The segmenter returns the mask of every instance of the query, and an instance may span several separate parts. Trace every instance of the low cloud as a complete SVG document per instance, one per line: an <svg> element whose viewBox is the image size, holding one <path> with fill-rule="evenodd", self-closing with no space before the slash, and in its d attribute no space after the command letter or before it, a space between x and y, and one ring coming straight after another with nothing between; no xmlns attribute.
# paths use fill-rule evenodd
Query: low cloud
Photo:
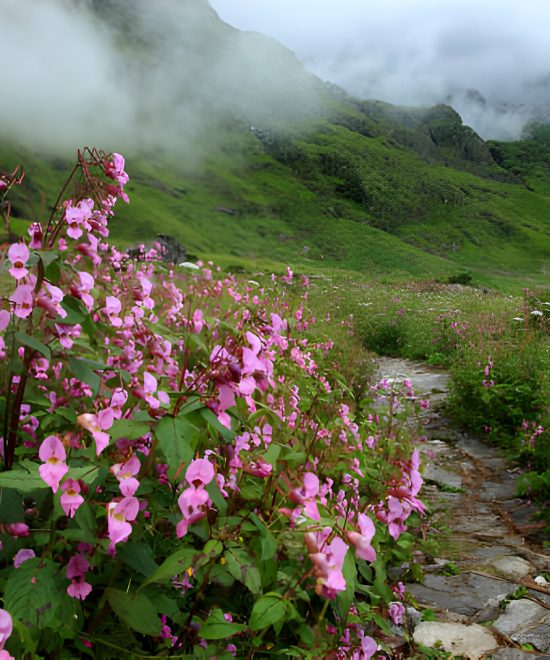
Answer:
<svg viewBox="0 0 550 660"><path fill-rule="evenodd" d="M175 148L189 160L201 145L214 141L211 122L229 117L265 124L308 113L316 107L316 84L312 76L306 74L293 54L266 36L245 35L221 23L206 0L0 0L0 60L3 64L0 86L0 133L30 146L69 152L82 145L129 151Z"/></svg>
<svg viewBox="0 0 550 660"><path fill-rule="evenodd" d="M362 98L374 98L402 105L428 105L443 102L453 105L465 120L485 137L513 138L519 136L524 125L530 119L550 119L550 43L547 26L550 22L550 4L542 0L484 0L446 0L440 3L429 0L344 0L336 3L331 0L261 0L212 0L212 4L224 19L238 27L266 32L292 49L311 71Z"/></svg>

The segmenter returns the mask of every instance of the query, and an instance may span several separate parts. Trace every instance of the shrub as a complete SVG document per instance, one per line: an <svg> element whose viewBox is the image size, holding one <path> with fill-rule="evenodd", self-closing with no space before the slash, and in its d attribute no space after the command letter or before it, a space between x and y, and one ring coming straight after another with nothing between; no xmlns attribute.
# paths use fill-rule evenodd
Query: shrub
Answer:
<svg viewBox="0 0 550 660"><path fill-rule="evenodd" d="M4 419L0 489L0 588L3 594L2 625L7 649L16 656L87 657L105 658L146 654L251 657L255 653L371 658L403 614L402 587L389 588L386 567L411 562L415 537L406 529L425 509L418 496L421 485L418 451L411 448L411 424L404 424L417 405L409 386L382 381L357 402L328 357L332 343L313 341L306 305L307 278L295 278L290 270L265 286L224 276L210 264L181 269L162 263L158 247L144 252L139 262L108 244L109 225L128 178L122 155L84 151L64 189L75 188L69 200L55 207L48 222L29 226L29 239L11 244L3 260L7 275L0 310L2 364L0 398ZM8 174L0 176L0 193L3 197L20 181Z"/></svg>

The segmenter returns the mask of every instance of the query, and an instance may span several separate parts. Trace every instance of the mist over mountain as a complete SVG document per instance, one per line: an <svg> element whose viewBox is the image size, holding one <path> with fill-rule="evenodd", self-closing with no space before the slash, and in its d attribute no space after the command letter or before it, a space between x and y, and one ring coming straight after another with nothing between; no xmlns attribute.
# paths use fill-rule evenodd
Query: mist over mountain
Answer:
<svg viewBox="0 0 550 660"><path fill-rule="evenodd" d="M540 0L484 0L446 0L442 2L427 0L343 0L337 3L326 0L262 0L212 0L211 4L225 20L241 29L259 30L276 38L294 51L307 68L323 78L339 85L355 96L409 106L429 106L441 103L449 104L485 139L516 139L529 119L548 120L550 116L550 43L547 32L550 16L550 5Z"/></svg>
<svg viewBox="0 0 550 660"><path fill-rule="evenodd" d="M307 73L292 53L269 37L243 33L222 22L205 0L155 0L68 0L3 0L0 27L0 59L10 64L3 71L0 111L0 132L28 145L71 150L82 144L100 145L107 149L167 148L194 150L198 139L207 144L212 135L205 134L215 123L228 117L266 124L296 120L316 110L322 86L314 76Z"/></svg>

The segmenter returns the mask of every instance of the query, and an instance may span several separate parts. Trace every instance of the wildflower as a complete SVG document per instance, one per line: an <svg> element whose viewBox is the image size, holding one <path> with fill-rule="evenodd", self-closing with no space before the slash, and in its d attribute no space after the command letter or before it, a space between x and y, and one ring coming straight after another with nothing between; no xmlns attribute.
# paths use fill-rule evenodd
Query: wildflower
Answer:
<svg viewBox="0 0 550 660"><path fill-rule="evenodd" d="M119 463L112 466L111 471L119 481L119 486L121 493L125 496L133 496L140 485L138 480L134 477L140 472L141 466L140 461L134 453L125 463Z"/></svg>
<svg viewBox="0 0 550 660"><path fill-rule="evenodd" d="M317 594L331 600L335 599L339 592L344 591L346 587L346 582L342 572L344 560L349 547L341 538L335 537L330 544L326 542L332 532L331 528L327 527L318 533L309 532L305 534L305 540L309 553L309 557L314 566L314 571L317 581L315 590Z"/></svg>
<svg viewBox="0 0 550 660"><path fill-rule="evenodd" d="M373 521L365 513L358 513L358 525L360 533L353 531L346 531L346 539L356 547L356 556L370 562L375 561L376 557L376 551L372 548L371 543L376 531Z"/></svg>
<svg viewBox="0 0 550 660"><path fill-rule="evenodd" d="M320 519L320 514L318 509L316 500L320 486L318 477L313 472L308 472L304 474L302 487L293 490L290 494L290 499L295 502L302 505L305 515L314 520L319 521Z"/></svg>
<svg viewBox="0 0 550 660"><path fill-rule="evenodd" d="M109 443L111 437L105 431L109 429L113 424L115 416L114 410L110 407L101 410L98 414L86 413L82 414L77 417L77 423L82 427L91 433L96 445L96 455L99 456Z"/></svg>
<svg viewBox="0 0 550 660"><path fill-rule="evenodd" d="M52 435L47 437L42 443L39 449L39 458L44 462L39 468L39 473L41 477L52 489L54 493L57 491L60 481L68 471L68 467L65 463L66 453L64 446L57 436Z"/></svg>
<svg viewBox="0 0 550 660"><path fill-rule="evenodd" d="M126 540L130 535L132 531L132 526L130 523L136 519L139 511L139 502L137 498L132 496L128 496L119 501L112 501L107 505L108 521L108 534L113 545Z"/></svg>
<svg viewBox="0 0 550 660"><path fill-rule="evenodd" d="M35 222L30 225L28 229L28 233L31 239L29 246L33 249L41 249L43 240L43 227L39 222Z"/></svg>
<svg viewBox="0 0 550 660"><path fill-rule="evenodd" d="M12 294L9 300L15 304L14 313L18 318L27 318L32 312L34 299L33 292L33 286L25 284L18 286Z"/></svg>
<svg viewBox="0 0 550 660"><path fill-rule="evenodd" d="M7 640L10 636L12 632L13 628L13 624L11 616L6 610L0 608L0 651L2 650ZM6 658L12 656L5 656Z"/></svg>
<svg viewBox="0 0 550 660"><path fill-rule="evenodd" d="M403 623L403 618L405 613L405 609L402 603L396 602L391 602L389 608L389 615L393 621L395 625L399 625L399 624Z"/></svg>
<svg viewBox="0 0 550 660"><path fill-rule="evenodd" d="M207 513L207 508L211 503L210 496L204 488L197 488L190 487L185 489L178 499L178 505L183 517L176 527L176 532L178 539L186 535L189 527L205 517Z"/></svg>
<svg viewBox="0 0 550 660"><path fill-rule="evenodd" d="M15 556L13 560L14 567L17 569L26 561L35 557L35 553L32 549L24 548L18 551Z"/></svg>
<svg viewBox="0 0 550 660"><path fill-rule="evenodd" d="M71 557L67 566L66 575L68 579L71 579L71 583L67 588L68 595L79 600L83 600L92 592L92 586L85 581L85 574L90 568L89 563L85 557L79 554Z"/></svg>
<svg viewBox="0 0 550 660"><path fill-rule="evenodd" d="M13 523L7 525L7 531L11 536L18 537L26 537L30 535L30 531L29 526L25 523Z"/></svg>
<svg viewBox="0 0 550 660"><path fill-rule="evenodd" d="M79 507L84 503L84 499L80 494L81 488L79 482L73 479L69 479L62 484L61 488L64 492L60 498L60 503L66 515L70 518L74 517L75 514Z"/></svg>
<svg viewBox="0 0 550 660"><path fill-rule="evenodd" d="M30 256L27 246L23 243L13 243L8 250L8 260L12 263L12 267L9 270L10 275L17 280L24 278L29 272L25 266Z"/></svg>

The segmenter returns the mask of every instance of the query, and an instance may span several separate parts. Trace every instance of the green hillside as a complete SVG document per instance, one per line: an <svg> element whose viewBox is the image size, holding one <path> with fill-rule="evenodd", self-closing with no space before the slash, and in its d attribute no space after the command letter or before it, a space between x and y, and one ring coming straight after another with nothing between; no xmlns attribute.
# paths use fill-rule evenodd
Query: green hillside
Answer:
<svg viewBox="0 0 550 660"><path fill-rule="evenodd" d="M376 101L360 101L306 73L288 50L265 37L239 32L223 23L203 0L189 4L193 37L189 47L204 51L214 40L225 45L227 56L259 42L276 61L294 100L284 113L280 108L285 89L281 81L266 81L259 72L237 71L231 93L243 87L223 113L209 111L195 140L201 148L180 145L175 127L173 148L151 146L144 129L143 143L94 145L107 150L122 150L127 158L131 204L120 212L112 232L123 246L154 238L157 233L173 235L192 253L232 266L292 264L313 270L331 268L357 271L381 278L444 278L468 271L475 283L509 290L548 285L550 266L550 152L543 129L533 131L522 143L485 143L450 107L404 108ZM10 169L20 162L27 171L26 185L13 200L14 228L24 232L26 221L43 217L52 199L45 199L42 208L31 208L28 199L39 199L38 190L53 194L69 167L70 158L30 151L0 136L0 169ZM144 32L128 3L93 2L100 16L112 15L112 29L133 34L129 52L155 55L160 62L172 55ZM185 104L196 93L207 106L198 69L186 72L167 105ZM267 95L262 106L252 104L252 96ZM203 40L197 38L196 25L203 26Z"/></svg>

